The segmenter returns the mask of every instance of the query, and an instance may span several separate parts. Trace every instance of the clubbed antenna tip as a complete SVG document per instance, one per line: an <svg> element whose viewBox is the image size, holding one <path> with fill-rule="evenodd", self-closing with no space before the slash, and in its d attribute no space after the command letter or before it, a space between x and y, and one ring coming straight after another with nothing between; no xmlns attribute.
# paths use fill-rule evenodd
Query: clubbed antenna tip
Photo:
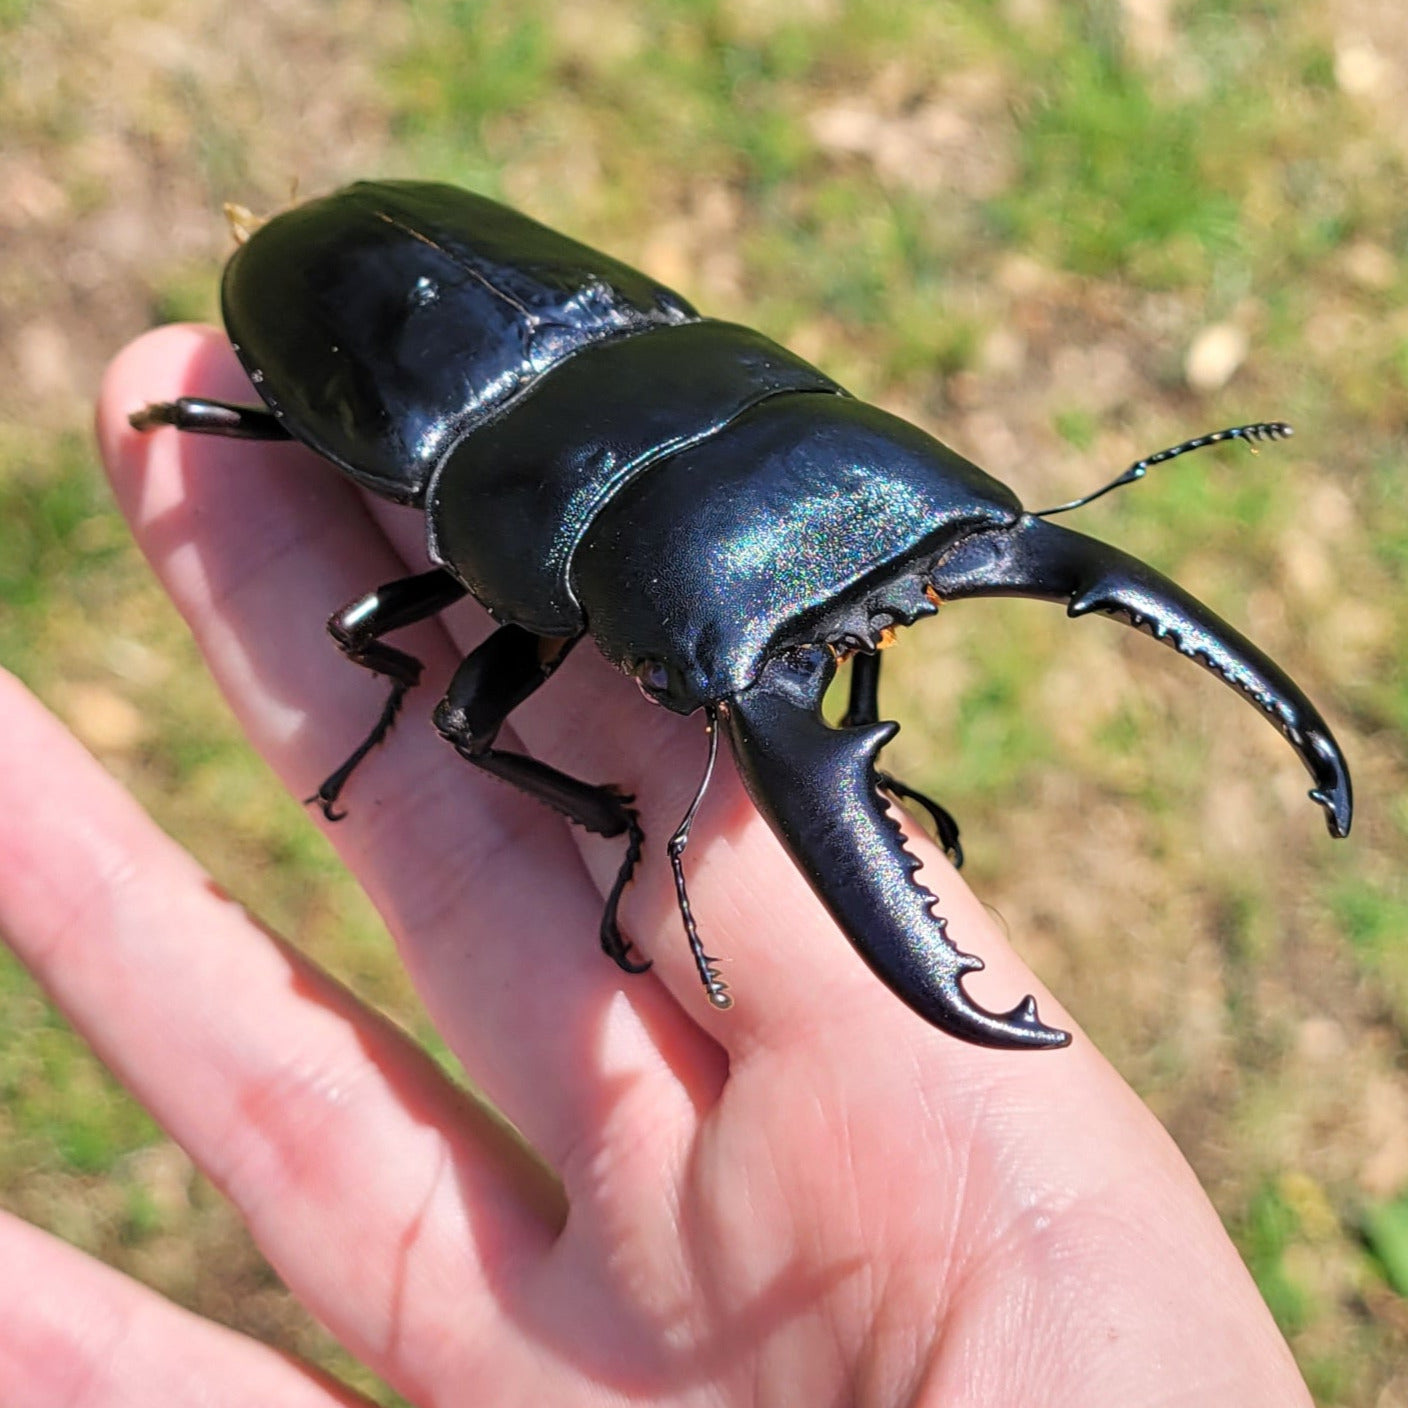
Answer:
<svg viewBox="0 0 1408 1408"><path fill-rule="evenodd" d="M1241 440L1256 454L1256 442L1281 440L1294 435L1293 426L1282 421L1252 423L1220 430L1193 438L1137 461L1115 479L1089 494L1061 505L1035 512L1032 517L1044 518L1083 507L1115 489L1143 478L1150 468L1194 450L1230 440Z"/></svg>

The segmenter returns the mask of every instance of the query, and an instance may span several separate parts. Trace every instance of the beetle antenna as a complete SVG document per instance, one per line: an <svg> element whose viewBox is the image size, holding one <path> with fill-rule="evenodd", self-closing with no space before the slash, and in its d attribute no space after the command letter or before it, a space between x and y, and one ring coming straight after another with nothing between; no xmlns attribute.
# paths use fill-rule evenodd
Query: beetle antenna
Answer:
<svg viewBox="0 0 1408 1408"><path fill-rule="evenodd" d="M1094 492L1064 504L1032 513L1032 517L1043 518L1080 508L1121 486L1142 479L1151 467L1203 447L1234 439L1242 440L1256 454L1256 441L1275 441L1289 437L1294 433L1291 425L1279 421L1250 424L1228 428L1191 439L1142 459L1133 464L1119 476Z"/></svg>
<svg viewBox="0 0 1408 1408"><path fill-rule="evenodd" d="M712 776L717 756L718 731L715 711L709 708L707 715L708 756L705 771L695 795L681 823L669 841L668 850L676 888L678 903L691 950L710 1003L719 1010L726 1010L733 1005L733 999L714 965L718 962L717 958L707 955L701 942L688 898L682 861L694 820Z"/></svg>

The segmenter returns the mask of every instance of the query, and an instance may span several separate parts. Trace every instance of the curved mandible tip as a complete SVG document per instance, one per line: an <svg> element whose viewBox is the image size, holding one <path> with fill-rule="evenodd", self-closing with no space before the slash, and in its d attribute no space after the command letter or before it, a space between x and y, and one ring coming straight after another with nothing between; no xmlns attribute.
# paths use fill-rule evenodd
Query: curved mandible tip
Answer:
<svg viewBox="0 0 1408 1408"><path fill-rule="evenodd" d="M991 1047L1036 1049L1066 1046L1070 1035L1042 1024L1033 996L1026 997L1007 1013L991 1013L974 1003L962 986L963 975L983 968L981 959L958 950L948 938L944 919L935 912L936 898L914 878L920 862L904 849L900 830L882 797L875 767L876 754L898 729L894 724L832 730L821 717L820 702L835 665L827 651L798 651L769 663L757 682L729 701L724 719L741 774L754 801L861 957L892 991L928 1022L968 1042Z"/></svg>
<svg viewBox="0 0 1408 1408"><path fill-rule="evenodd" d="M1065 602L1070 616L1098 613L1114 616L1164 642L1224 680L1268 718L1290 742L1315 783L1308 796L1323 808L1331 835L1340 839L1349 833L1353 809L1351 781L1343 753L1319 712L1295 683L1267 655L1176 583L1132 556L1095 539L1029 514L1012 526L975 533L957 543L930 575L933 587L945 601L980 596L1018 595Z"/></svg>

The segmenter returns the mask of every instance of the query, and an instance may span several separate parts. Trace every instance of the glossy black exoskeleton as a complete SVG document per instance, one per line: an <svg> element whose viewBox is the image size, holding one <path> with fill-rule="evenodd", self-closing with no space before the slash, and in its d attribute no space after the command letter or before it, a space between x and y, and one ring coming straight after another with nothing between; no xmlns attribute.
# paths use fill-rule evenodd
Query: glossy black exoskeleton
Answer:
<svg viewBox="0 0 1408 1408"><path fill-rule="evenodd" d="M965 596L1024 595L1064 602L1069 615L1108 613L1150 633L1222 677L1281 729L1307 767L1333 836L1349 832L1352 792L1343 756L1317 710L1274 662L1177 586L1130 556L1046 520L1056 509L1028 514L1009 489L919 429L855 398L800 358L746 327L701 318L683 299L642 274L484 198L444 185L383 181L355 185L270 219L234 253L223 277L223 313L232 344L266 404L256 408L192 399L147 407L132 423L307 444L371 491L425 510L432 570L385 586L336 613L328 627L350 659L391 679L393 692L367 740L315 795L328 817L354 767L386 734L421 663L381 638L472 593L502 624L460 665L434 719L462 756L604 836L626 835L628 851L602 917L602 946L623 968L639 969L617 927L616 905L640 855L642 836L630 799L494 745L500 726L585 634L654 701L680 713L706 712L711 767L719 728L726 732L750 794L849 939L877 975L922 1017L958 1037L995 1047L1058 1047L1069 1037L1041 1023L1031 997L1001 1015L975 1005L960 980L982 962L953 946L882 794L918 800L957 860L957 827L944 809L876 768L877 755L897 729L877 716L878 653L892 631ZM732 1001L690 918L680 861L698 797L669 846L686 929L709 999L722 1008ZM839 728L825 723L820 705L839 658L854 657L850 709ZM1116 483L1203 442L1289 433L1274 423L1219 432L1142 461Z"/></svg>

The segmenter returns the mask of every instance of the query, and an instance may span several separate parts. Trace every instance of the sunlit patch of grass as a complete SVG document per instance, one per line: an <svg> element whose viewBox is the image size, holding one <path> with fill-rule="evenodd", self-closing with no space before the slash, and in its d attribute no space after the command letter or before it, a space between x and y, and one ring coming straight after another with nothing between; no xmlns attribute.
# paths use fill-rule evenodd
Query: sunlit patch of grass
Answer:
<svg viewBox="0 0 1408 1408"><path fill-rule="evenodd" d="M1077 450L1088 451L1094 446L1100 426L1091 413L1083 409L1075 409L1061 412L1055 416L1055 428L1063 440Z"/></svg>
<svg viewBox="0 0 1408 1408"><path fill-rule="evenodd" d="M1160 97L1143 74L1125 59L1113 37L1097 33L1063 45L1058 63L1045 53L1020 122L1021 174L1011 193L994 204L992 213L1005 237L1080 273L1122 273L1151 285L1167 287L1206 277L1219 257L1234 250L1238 244L1237 191L1209 180L1203 135L1215 124L1238 127L1246 120L1232 98Z"/></svg>
<svg viewBox="0 0 1408 1408"><path fill-rule="evenodd" d="M415 42L387 65L387 75L400 101L401 136L411 140L433 132L439 140L478 139L480 125L489 117L525 109L545 96L553 77L550 41L542 16L529 7L511 10L484 0L442 0L438 4L420 7L413 14Z"/></svg>
<svg viewBox="0 0 1408 1408"><path fill-rule="evenodd" d="M1341 930L1352 946L1361 966L1376 977L1394 1001L1396 1017L1401 1027L1408 1031L1408 889L1400 878L1378 882L1366 876L1337 886L1329 894L1329 902Z"/></svg>
<svg viewBox="0 0 1408 1408"><path fill-rule="evenodd" d="M973 609L984 613L982 643L957 704L954 732L944 770L960 790L972 789L1001 797L1011 795L1031 767L1052 757L1052 741L1037 701L1043 663L1052 648L1039 620L1050 608L987 600L974 604ZM977 631L978 623L970 623L969 630Z"/></svg>
<svg viewBox="0 0 1408 1408"><path fill-rule="evenodd" d="M156 1124L139 1105L127 1098L116 1081L93 1057L84 1043L47 1008L38 1028L32 1028L23 1050L8 1059L0 1058L0 1101L6 1108L11 1135L21 1151L52 1151L60 1166L86 1175L108 1171L120 1157L161 1137ZM16 978L8 959L3 1002L35 1000L26 996L27 981Z"/></svg>
<svg viewBox="0 0 1408 1408"><path fill-rule="evenodd" d="M563 112L590 106L592 117L577 135L593 136L643 151L707 142L707 156L731 151L735 171L764 187L793 172L808 147L787 111L770 100L775 87L804 75L814 60L815 46L807 26L785 26L759 39L739 34L722 6L712 3L667 5L644 11L608 3L585 4L565 19L560 8L530 1L511 10L479 0L451 0L416 12L417 41L387 68L403 141L454 171L491 176L496 155L510 142L547 140Z"/></svg>
<svg viewBox="0 0 1408 1408"><path fill-rule="evenodd" d="M8 950L0 949L0 1030L8 1035L0 1048L0 1184L10 1189L19 1180L52 1173L99 1174L110 1171L122 1156L161 1137L151 1117L130 1100L77 1036L72 1034Z"/></svg>
<svg viewBox="0 0 1408 1408"><path fill-rule="evenodd" d="M1365 1209L1363 1220L1365 1240L1388 1284L1398 1295L1408 1299L1408 1194L1395 1200L1373 1204Z"/></svg>
<svg viewBox="0 0 1408 1408"><path fill-rule="evenodd" d="M1261 1293L1282 1331L1289 1336L1303 1328L1313 1313L1307 1291L1286 1267L1286 1252L1300 1233L1300 1223L1295 1211L1274 1184L1266 1183L1256 1193L1243 1219L1231 1231Z"/></svg>
<svg viewBox="0 0 1408 1408"><path fill-rule="evenodd" d="M1350 1359L1338 1354L1319 1354L1306 1357L1301 1369L1316 1403L1335 1404L1348 1401L1347 1395L1356 1378L1362 1378L1362 1361L1356 1356Z"/></svg>
<svg viewBox="0 0 1408 1408"><path fill-rule="evenodd" d="M69 643L63 632L54 632L55 622L86 603L109 598L119 580L129 580L134 567L127 550L128 535L95 473L92 452L87 437L75 431L56 436L0 425L0 608L0 659L27 679L47 656L51 664L54 633ZM44 652L34 650L41 637L45 644Z"/></svg>

